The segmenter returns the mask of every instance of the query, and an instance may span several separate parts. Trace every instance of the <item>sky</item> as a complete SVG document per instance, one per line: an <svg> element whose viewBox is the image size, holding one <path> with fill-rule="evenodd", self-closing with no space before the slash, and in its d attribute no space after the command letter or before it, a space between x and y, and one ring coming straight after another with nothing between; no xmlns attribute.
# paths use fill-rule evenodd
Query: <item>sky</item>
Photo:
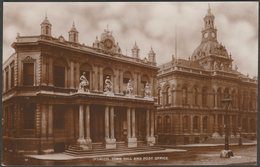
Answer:
<svg viewBox="0 0 260 167"><path fill-rule="evenodd" d="M79 42L89 46L95 41L96 36L100 37L101 33L108 27L112 31L116 41L118 42L123 54L131 56L131 50L136 40L136 42L140 49L140 57L145 58L152 47L156 54L157 66L170 61L176 49L175 41L177 41L177 54L178 58L188 59L201 41L201 31L204 25L203 18L206 15L209 3L205 2L76 2L58 2L54 3L46 2L4 2L3 15L3 62L15 51L10 45L16 40L17 32L21 36L40 35L40 25L46 14L52 25L52 36L57 37L61 35L68 40L68 33L74 21L76 27L79 32ZM258 69L258 2L210 2L211 10L215 17L215 25L218 34L217 38L227 49L234 59L233 66L237 65L239 71L252 77L257 75Z"/></svg>

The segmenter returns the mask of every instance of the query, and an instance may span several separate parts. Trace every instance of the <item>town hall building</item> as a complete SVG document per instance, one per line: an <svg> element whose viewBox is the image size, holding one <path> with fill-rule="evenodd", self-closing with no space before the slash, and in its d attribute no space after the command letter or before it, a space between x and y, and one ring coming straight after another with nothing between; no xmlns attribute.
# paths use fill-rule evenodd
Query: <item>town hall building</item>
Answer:
<svg viewBox="0 0 260 167"><path fill-rule="evenodd" d="M214 17L209 6L206 16L204 18L204 26L201 32L201 43L194 51L189 59L174 58L167 63L160 65L160 69L157 76L158 87L157 88L158 101L156 115L156 132L159 144L170 144L174 145L179 144L202 143L211 137L216 138L224 138L224 123L226 110L222 104L222 100L227 96L231 97L231 106L228 110L228 116L227 121L229 125L230 137L240 137L251 139L256 139L257 111L257 88L258 82L256 77L251 78L239 72L237 67L232 63L236 56L230 55L224 45L217 40L217 30L214 24Z"/></svg>

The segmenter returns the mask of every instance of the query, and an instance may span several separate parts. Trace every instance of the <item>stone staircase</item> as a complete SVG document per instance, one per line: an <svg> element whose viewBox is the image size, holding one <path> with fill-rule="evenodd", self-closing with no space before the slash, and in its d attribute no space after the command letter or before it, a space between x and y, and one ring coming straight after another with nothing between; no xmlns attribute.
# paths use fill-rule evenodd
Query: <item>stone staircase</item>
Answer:
<svg viewBox="0 0 260 167"><path fill-rule="evenodd" d="M102 143L93 143L92 146L92 150L84 150L76 145L69 146L69 147L66 151L65 149L65 154L71 155L74 156L94 156L105 155L118 154L120 155L122 153L133 153L155 151L161 151L166 149L156 146L148 146L143 142L139 142L137 143L137 147L133 148L128 148L126 143L124 142L117 142L116 144L116 148L114 149L105 149L105 145Z"/></svg>

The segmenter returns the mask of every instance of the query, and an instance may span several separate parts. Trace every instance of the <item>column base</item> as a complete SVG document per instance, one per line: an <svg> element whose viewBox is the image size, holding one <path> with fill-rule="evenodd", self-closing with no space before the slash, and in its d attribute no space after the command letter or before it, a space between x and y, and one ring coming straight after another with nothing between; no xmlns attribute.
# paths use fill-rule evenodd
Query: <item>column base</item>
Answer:
<svg viewBox="0 0 260 167"><path fill-rule="evenodd" d="M154 146L155 142L155 137L151 136L147 137L147 145L150 146Z"/></svg>
<svg viewBox="0 0 260 167"><path fill-rule="evenodd" d="M116 139L114 138L106 138L105 141L106 141L105 148L108 149L112 149L116 148Z"/></svg>
<svg viewBox="0 0 260 167"><path fill-rule="evenodd" d="M137 138L133 137L135 138L128 138L127 142L128 140L128 148L138 147L137 146Z"/></svg>
<svg viewBox="0 0 260 167"><path fill-rule="evenodd" d="M92 149L92 140L90 138L86 138L85 140L86 142L86 146L90 149Z"/></svg>
<svg viewBox="0 0 260 167"><path fill-rule="evenodd" d="M77 141L78 147L79 147L83 150L89 150L90 149L87 144L86 140L83 138L79 138Z"/></svg>

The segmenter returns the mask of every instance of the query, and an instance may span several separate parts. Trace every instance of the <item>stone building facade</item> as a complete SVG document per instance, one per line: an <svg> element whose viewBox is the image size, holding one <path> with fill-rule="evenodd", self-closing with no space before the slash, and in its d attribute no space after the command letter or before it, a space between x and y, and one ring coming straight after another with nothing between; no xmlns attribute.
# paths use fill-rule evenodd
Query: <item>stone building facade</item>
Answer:
<svg viewBox="0 0 260 167"><path fill-rule="evenodd" d="M111 32L107 29L102 33L100 39L96 39L91 47L79 43L79 33L74 24L69 32L69 37L67 41L62 35L57 38L52 36L52 26L47 17L46 17L41 25L41 34L36 36L17 36L16 40L11 46L16 50L3 65L3 145L5 150L17 152L46 153L57 151L61 151L67 148L71 145L76 145L84 149L92 149L93 145L99 143L105 148L116 148L118 143L123 143L129 147L137 147L139 143L146 143L150 146L154 145L155 141L154 134L154 118L155 109L153 96L156 95L156 77L158 69L155 60L155 53L152 48L147 57L140 60L139 49L136 42L132 50L132 56L123 55L119 46ZM79 90L83 73L88 82L86 90Z"/></svg>
<svg viewBox="0 0 260 167"><path fill-rule="evenodd" d="M158 142L166 144L178 144L199 143L203 142L210 137L224 137L224 123L225 111L220 101L227 95L231 96L232 104L228 111L228 118L230 133L231 137L240 135L240 128L242 128L241 133L242 137L256 139L257 109L257 88L258 82L256 77L251 78L239 72L237 67L232 67L233 56L228 53L224 45L218 42L217 37L217 30L214 25L214 16L209 8L204 20L204 27L201 33L202 37L200 45L196 48L189 60L173 58L170 62L161 65L157 77L158 86L157 91L158 99L158 103L156 115L156 133L158 136Z"/></svg>

